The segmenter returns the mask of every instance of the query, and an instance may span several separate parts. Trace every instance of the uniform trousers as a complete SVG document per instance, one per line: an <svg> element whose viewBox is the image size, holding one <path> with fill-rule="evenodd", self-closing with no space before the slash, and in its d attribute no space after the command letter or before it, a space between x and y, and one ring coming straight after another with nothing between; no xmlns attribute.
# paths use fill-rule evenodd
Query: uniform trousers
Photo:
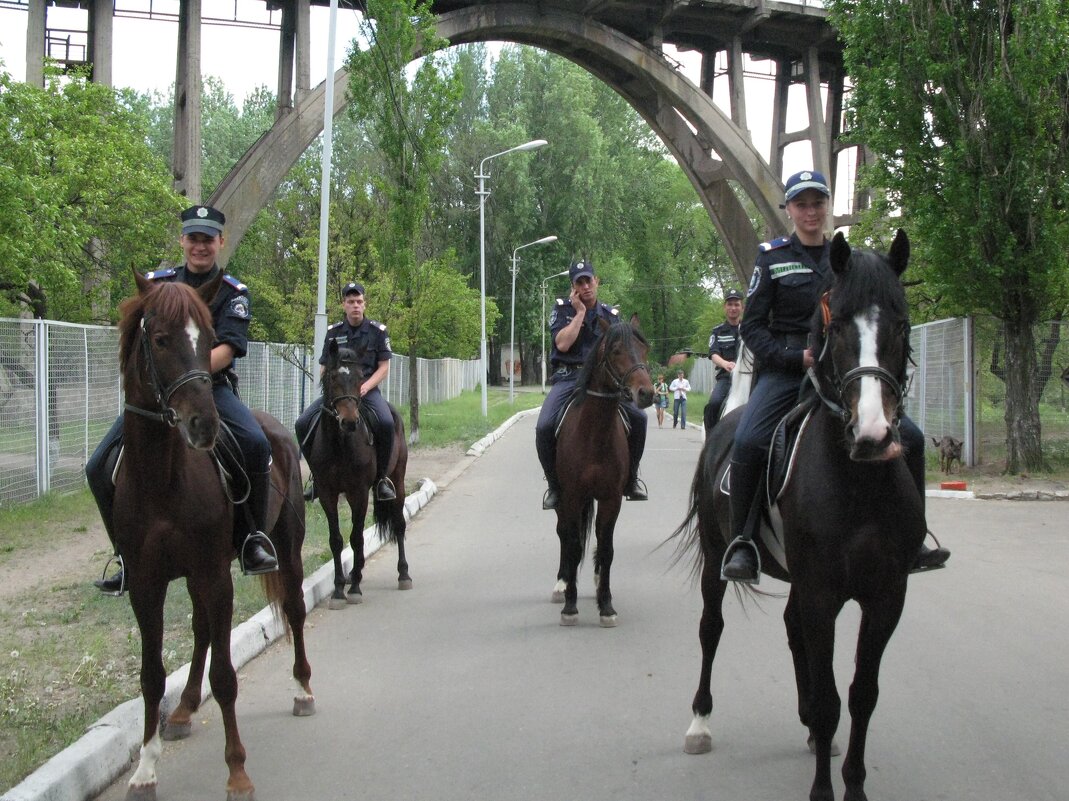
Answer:
<svg viewBox="0 0 1069 801"><path fill-rule="evenodd" d="M725 372L717 379L713 390L704 409L704 425L706 432L712 429L720 417L722 407L729 393L731 385L731 373Z"/></svg>

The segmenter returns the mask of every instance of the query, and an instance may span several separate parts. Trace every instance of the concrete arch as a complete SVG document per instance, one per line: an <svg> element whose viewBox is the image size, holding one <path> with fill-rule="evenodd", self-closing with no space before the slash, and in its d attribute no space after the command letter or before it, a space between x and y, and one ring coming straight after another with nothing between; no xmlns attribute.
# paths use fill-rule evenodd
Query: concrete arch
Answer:
<svg viewBox="0 0 1069 801"><path fill-rule="evenodd" d="M759 239L729 180L734 182L752 200L771 235L785 234L785 223L778 207L783 191L779 180L740 129L714 105L710 97L676 71L661 54L611 28L577 14L558 12L548 15L518 3L474 6L441 15L438 24L438 34L455 44L502 40L535 46L564 56L604 81L630 103L675 156L692 183L724 241L739 279L746 280ZM305 97L296 109L279 119L242 158L212 196L211 203L227 211L229 240L235 246L297 159L322 130L325 82ZM334 115L346 106L347 73L339 69L334 78Z"/></svg>

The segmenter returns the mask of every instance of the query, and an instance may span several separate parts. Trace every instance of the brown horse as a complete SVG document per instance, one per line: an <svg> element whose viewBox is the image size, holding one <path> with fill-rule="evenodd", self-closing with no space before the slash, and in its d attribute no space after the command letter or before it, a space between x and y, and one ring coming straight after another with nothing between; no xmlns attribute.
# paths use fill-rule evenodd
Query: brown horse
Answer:
<svg viewBox="0 0 1069 801"><path fill-rule="evenodd" d="M899 620L906 597L907 576L925 534L923 503L905 465L898 425L909 359L909 313L900 277L908 263L909 241L900 230L887 256L866 250L851 250L841 233L834 237L829 257L835 280L814 318L811 339L816 360L810 376L818 395L799 437L792 469L776 499L782 520L784 565L764 541L757 541L764 573L792 583L784 617L795 669L800 721L809 731L809 746L816 756L816 769L810 801L833 801L830 764L841 707L833 672L835 618L848 600L856 600L862 611L849 704L852 725L842 773L845 784L844 801L865 801L865 750L868 724L877 703L881 658ZM704 606L700 622L701 666L699 684L692 703L694 718L683 748L688 753L705 753L713 748L709 720L713 706L710 685L713 662L724 626L722 603L726 584L719 575L730 529L725 475L741 410L736 410L720 421L704 444L693 480L689 513L673 536L681 537L681 553L696 546Z"/></svg>
<svg viewBox="0 0 1069 801"><path fill-rule="evenodd" d="M333 338L329 343L322 381L323 399L322 412L310 441L305 445L307 462L312 473L320 502L327 518L335 575L335 588L328 603L330 610L362 602L361 581L365 562L363 529L368 507L369 492L376 476L376 452L369 439L367 424L360 412L361 354L338 344ZM384 542L396 541L398 550L398 589L407 590L412 588L405 551L404 489L408 454L402 421L391 405L395 431L391 462L388 474L396 489L397 498L385 501L375 500L373 509L378 534ZM338 504L340 494L345 495L351 511L352 525L350 539L353 555L353 567L348 578L350 586L347 594L344 588L347 580L342 563L343 542L339 527Z"/></svg>
<svg viewBox="0 0 1069 801"><path fill-rule="evenodd" d="M210 454L220 427L209 372L213 330L207 305L219 287L218 278L196 291L180 283L152 283L135 274L139 294L121 304L120 362L126 399L124 418L124 452L117 472L113 520L117 547L124 556L130 599L142 639L141 685L144 701L144 731L139 764L129 783L127 799L155 799L156 767L162 748L160 739L177 739L190 734L192 713L199 707L208 646L212 651L209 684L223 714L228 801L252 799L255 790L244 768L246 753L238 732L235 710L237 679L230 653L233 595L230 565L235 555L231 533L235 525L233 507ZM257 412L273 451L269 531L278 556L279 572L260 576L267 596L276 612L281 606L295 650L293 675L300 688L293 707L295 716L315 713L303 636L305 614L301 554L305 521L298 455L294 440L274 418ZM189 675L179 704L161 727L160 712L166 677L162 655L164 602L169 581L184 577L192 603L193 651Z"/></svg>
<svg viewBox="0 0 1069 801"><path fill-rule="evenodd" d="M557 510L557 532L560 542L560 565L552 600L564 602L560 622L564 626L575 625L578 620L576 579L592 524L595 531L597 544L594 557L596 593L601 627L616 626L617 615L612 603L610 575L614 552L613 536L629 471L628 440L619 404L634 401L640 409L650 406L654 396L651 378L646 363L649 347L633 317L631 325L601 322L601 333L580 371L573 397L561 423L558 438L568 445L557 448L556 467L562 490Z"/></svg>

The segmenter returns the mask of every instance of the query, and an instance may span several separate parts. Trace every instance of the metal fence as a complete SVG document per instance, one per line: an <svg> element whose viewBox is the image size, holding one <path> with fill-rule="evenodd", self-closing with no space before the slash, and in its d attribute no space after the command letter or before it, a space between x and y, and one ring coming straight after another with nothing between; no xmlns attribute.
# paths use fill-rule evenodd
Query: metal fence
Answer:
<svg viewBox="0 0 1069 801"><path fill-rule="evenodd" d="M28 501L50 491L68 491L84 487L84 464L121 410L122 394L118 363L118 332L112 327L78 325L49 321L0 318L0 507ZM311 376L319 376L316 361L304 346L275 343L249 343L248 354L236 363L242 398L251 408L266 410L291 429L301 410L319 391ZM438 403L478 387L481 375L479 361L417 359L421 405ZM412 366L410 358L394 353L388 378L380 387L386 399L396 406L407 405Z"/></svg>

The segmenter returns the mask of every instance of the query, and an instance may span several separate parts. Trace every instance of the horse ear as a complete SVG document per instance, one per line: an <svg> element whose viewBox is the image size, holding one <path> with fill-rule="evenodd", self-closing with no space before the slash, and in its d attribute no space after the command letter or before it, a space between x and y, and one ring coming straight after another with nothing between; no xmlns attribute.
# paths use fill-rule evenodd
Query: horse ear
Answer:
<svg viewBox="0 0 1069 801"><path fill-rule="evenodd" d="M842 231L836 233L831 243L830 256L830 263L835 273L840 274L844 274L848 268L848 262L851 251L850 247Z"/></svg>
<svg viewBox="0 0 1069 801"><path fill-rule="evenodd" d="M333 338L328 340L327 349L327 354L329 358L336 358L338 353L338 344L337 339Z"/></svg>
<svg viewBox="0 0 1069 801"><path fill-rule="evenodd" d="M908 264L910 252L910 246L908 238L903 229L898 229L895 237L893 241L888 255L893 269L900 276L903 274Z"/></svg>
<svg viewBox="0 0 1069 801"><path fill-rule="evenodd" d="M631 315L630 321L631 328L637 331L640 330L640 319L639 314L636 312Z"/></svg>
<svg viewBox="0 0 1069 801"><path fill-rule="evenodd" d="M599 332L604 333L610 327L610 323L606 319L598 317L598 322Z"/></svg>
<svg viewBox="0 0 1069 801"><path fill-rule="evenodd" d="M140 295L146 294L153 286L152 282L147 279L131 264L131 270L134 277L136 286Z"/></svg>
<svg viewBox="0 0 1069 801"><path fill-rule="evenodd" d="M211 280L197 289L198 294L206 305L211 303L214 299L222 282L223 274L221 269L216 276Z"/></svg>

